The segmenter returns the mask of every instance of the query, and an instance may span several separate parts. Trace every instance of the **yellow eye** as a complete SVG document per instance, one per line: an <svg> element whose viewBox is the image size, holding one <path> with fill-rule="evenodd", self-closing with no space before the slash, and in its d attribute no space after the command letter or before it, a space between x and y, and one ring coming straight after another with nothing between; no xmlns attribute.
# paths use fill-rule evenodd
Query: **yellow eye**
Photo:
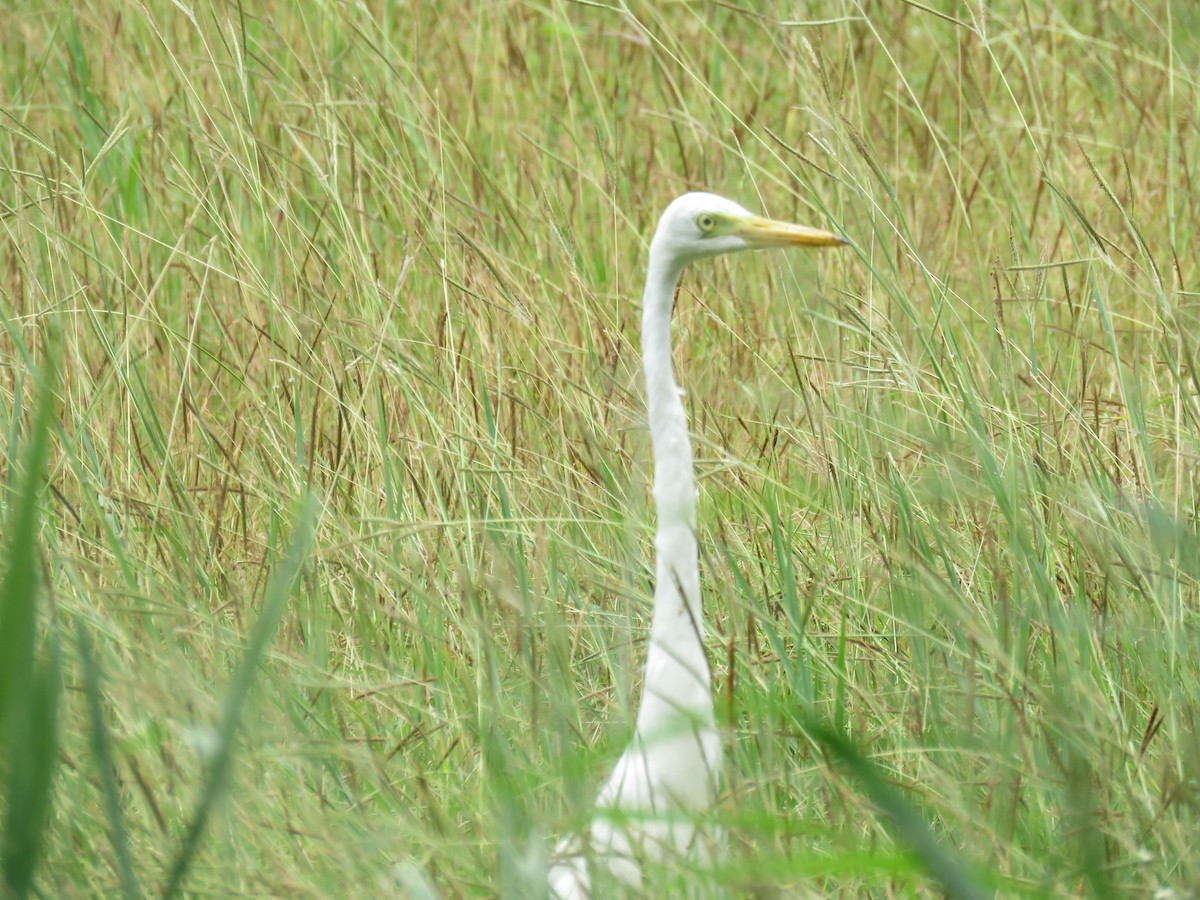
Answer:
<svg viewBox="0 0 1200 900"><path fill-rule="evenodd" d="M699 215L696 220L697 227L703 232L711 232L716 224L714 216L707 213Z"/></svg>

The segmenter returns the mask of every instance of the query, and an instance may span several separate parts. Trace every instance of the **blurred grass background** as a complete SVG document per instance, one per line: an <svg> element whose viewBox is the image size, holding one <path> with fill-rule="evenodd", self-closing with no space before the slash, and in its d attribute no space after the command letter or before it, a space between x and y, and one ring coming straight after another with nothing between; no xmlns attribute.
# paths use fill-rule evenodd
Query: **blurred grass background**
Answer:
<svg viewBox="0 0 1200 900"><path fill-rule="evenodd" d="M729 833L730 859L718 874L681 873L699 885L752 896L940 896L939 888L811 731L816 720L855 742L953 853L1002 896L1189 896L1200 879L1196 704L1200 696L1196 202L1200 12L1192 2L591 2L401 3L85 0L0 6L0 443L8 511L37 472L19 462L35 428L37 372L57 371L39 521L3 537L8 548L36 539L41 581L37 666L62 672L57 764L37 881L42 897L160 894L172 879L204 803L213 811L179 884L186 896L529 895L553 836L577 826L630 731L651 588L651 512L637 333L646 242L662 206L685 189L711 189L771 216L844 231L857 245L843 253L747 255L694 268L677 302L677 354L698 455L703 580L729 765L719 816ZM308 493L316 498L308 553L291 538ZM301 570L286 609L277 576L278 566ZM228 796L217 797L212 771L230 752ZM229 710L255 677L233 745Z"/></svg>

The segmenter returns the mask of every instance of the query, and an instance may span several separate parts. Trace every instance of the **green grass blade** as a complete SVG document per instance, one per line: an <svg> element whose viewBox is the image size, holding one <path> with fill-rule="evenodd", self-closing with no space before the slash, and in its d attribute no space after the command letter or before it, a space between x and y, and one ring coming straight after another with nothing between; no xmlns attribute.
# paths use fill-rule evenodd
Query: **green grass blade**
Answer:
<svg viewBox="0 0 1200 900"><path fill-rule="evenodd" d="M133 869L129 854L129 842L113 772L113 764L108 731L103 718L104 699L102 691L102 673L83 622L78 622L77 643L84 670L84 684L91 721L91 747L103 788L111 841L116 858L123 893L126 898L138 898L142 896Z"/></svg>
<svg viewBox="0 0 1200 900"><path fill-rule="evenodd" d="M34 667L28 689L23 719L15 724L9 777L3 859L4 877L14 897L25 897L33 886L33 878L43 845L53 794L53 779L58 757L58 711L61 692L61 666L57 638L52 636L49 643L46 659Z"/></svg>
<svg viewBox="0 0 1200 900"><path fill-rule="evenodd" d="M33 669L36 630L38 578L36 567L37 554L38 506L42 475L48 450L49 433L46 420L49 413L47 398L43 396L25 457L24 470L17 485L9 491L14 504L7 523L4 550L5 570L0 589L0 720L4 717L12 703L19 701L22 685L27 684Z"/></svg>
<svg viewBox="0 0 1200 900"><path fill-rule="evenodd" d="M178 894L202 839L209 818L226 785L232 761L234 738L259 666L264 657L287 605L292 588L307 557L313 537L316 514L316 503L310 498L302 509L287 553L268 584L262 613L257 621L225 699L215 747L194 813L179 850L174 859L163 895L170 899Z"/></svg>
<svg viewBox="0 0 1200 900"><path fill-rule="evenodd" d="M861 755L849 741L823 726L810 726L809 731L832 755L846 766L859 782L869 798L882 814L896 836L907 845L929 874L940 883L947 896L959 900L990 900L995 894L981 885L964 864L942 845L919 812L902 798L871 762Z"/></svg>
<svg viewBox="0 0 1200 900"><path fill-rule="evenodd" d="M4 830L0 845L0 870L9 895L20 898L29 894L44 838L53 791L53 777L58 755L58 705L61 688L61 669L56 638L52 631L46 658L39 663L36 656L37 626L39 500L48 453L53 381L47 377L40 386L36 412L22 472L9 496L16 499L8 522L4 550L4 572L0 588L0 747L8 761Z"/></svg>

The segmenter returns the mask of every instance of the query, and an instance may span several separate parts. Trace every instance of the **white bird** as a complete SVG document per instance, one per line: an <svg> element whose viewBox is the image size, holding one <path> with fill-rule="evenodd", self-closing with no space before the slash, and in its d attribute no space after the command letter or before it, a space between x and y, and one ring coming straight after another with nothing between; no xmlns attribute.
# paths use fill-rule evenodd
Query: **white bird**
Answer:
<svg viewBox="0 0 1200 900"><path fill-rule="evenodd" d="M671 317L676 287L686 264L707 257L750 249L834 246L849 242L833 233L758 217L731 200L707 193L688 193L674 200L663 213L652 240L643 299L642 352L654 462L653 494L658 518L656 537L656 581L642 698L633 739L600 792L587 833L563 839L549 872L550 894L559 900L582 900L591 896L592 877L601 866L610 878L635 888L641 885L641 860L674 856L689 860L708 859L713 836L703 833L696 820L715 800L722 760L721 740L715 724L709 665L705 654L696 533L694 468L685 412L672 367Z"/></svg>

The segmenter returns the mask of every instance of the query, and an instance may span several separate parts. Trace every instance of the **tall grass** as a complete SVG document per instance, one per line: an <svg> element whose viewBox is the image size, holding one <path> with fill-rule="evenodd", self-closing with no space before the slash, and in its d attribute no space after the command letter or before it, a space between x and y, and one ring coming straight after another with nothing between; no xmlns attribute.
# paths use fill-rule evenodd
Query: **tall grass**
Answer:
<svg viewBox="0 0 1200 900"><path fill-rule="evenodd" d="M1003 896L1185 896L1199 880L1196 703L1200 695L1196 203L1199 12L1188 2L689 4L578 2L304 4L84 2L1 10L0 396L5 522L34 483L40 528L3 534L4 544L34 540L47 573L21 653L62 677L44 845L30 877L44 896L181 893L314 896L530 894L553 836L578 825L630 730L651 587L651 523L637 333L645 241L663 204L687 188L712 189L779 218L842 229L856 244L843 254L747 256L695 268L676 303L678 358L698 453L705 599L730 765L719 811L731 848L719 872L663 875L732 892L784 896L938 896L954 872ZM34 370L59 369L42 482L20 457L35 424ZM315 496L308 560L292 540L298 497Z"/></svg>
<svg viewBox="0 0 1200 900"><path fill-rule="evenodd" d="M0 884L6 896L22 898L30 893L36 868L42 854L52 806L59 737L58 714L62 683L58 641L52 622L45 640L38 637L42 587L38 569L42 561L37 539L40 528L38 509L47 455L52 399L52 366L30 379L38 383L36 404L29 435L10 434L10 449L23 445L20 466L11 466L6 503L5 532L0 559L0 755L5 761L3 831L0 840Z"/></svg>

